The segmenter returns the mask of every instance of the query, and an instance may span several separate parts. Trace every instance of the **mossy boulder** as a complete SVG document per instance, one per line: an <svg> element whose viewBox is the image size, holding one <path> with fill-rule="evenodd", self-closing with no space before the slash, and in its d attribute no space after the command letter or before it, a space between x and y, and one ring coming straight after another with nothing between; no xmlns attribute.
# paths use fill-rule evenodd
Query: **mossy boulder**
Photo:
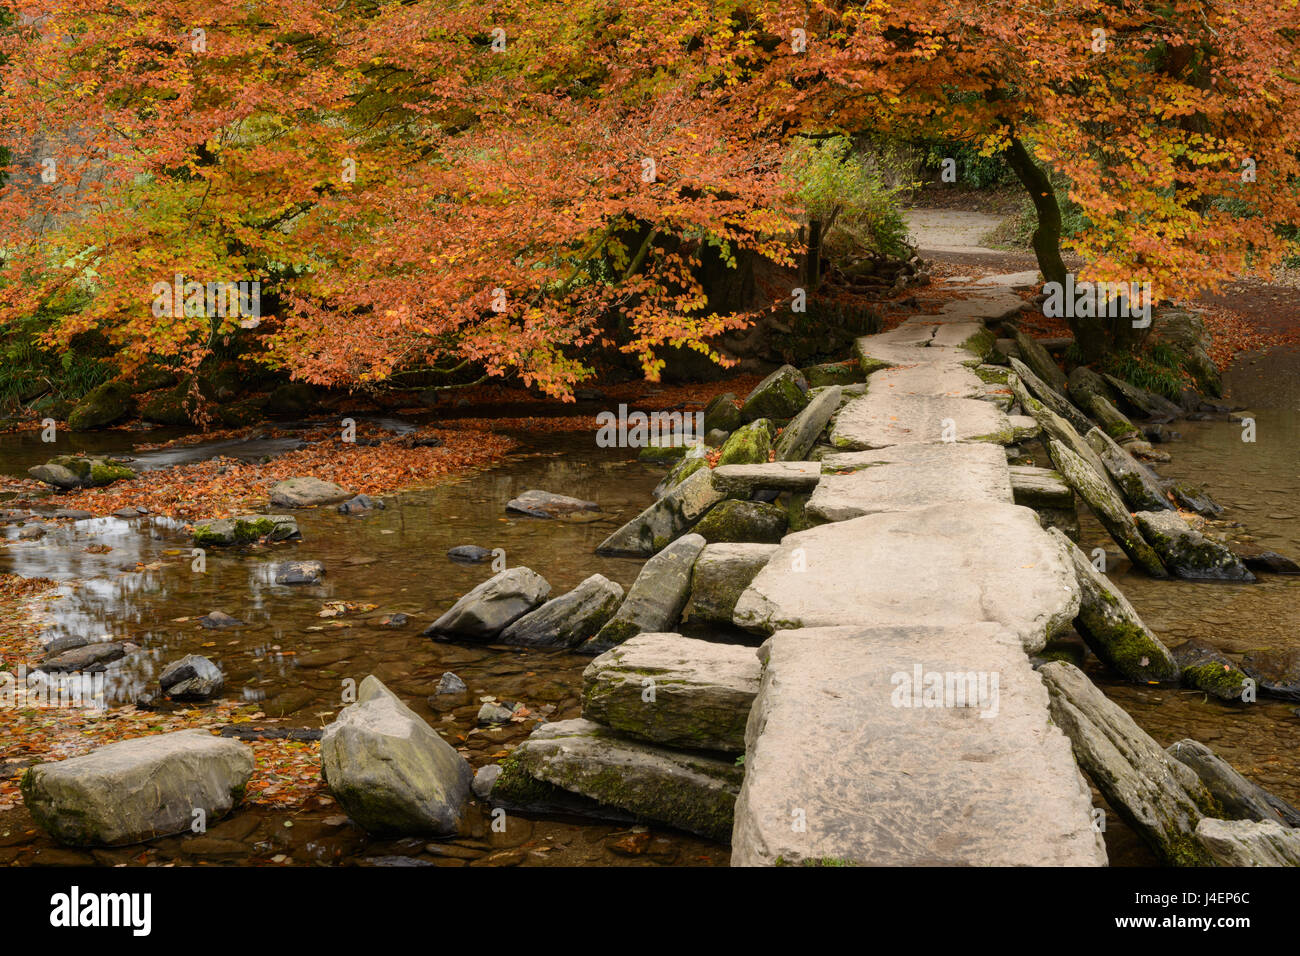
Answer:
<svg viewBox="0 0 1300 956"><path fill-rule="evenodd" d="M782 421L790 419L799 413L808 402L809 383L798 369L789 365L785 365L770 374L754 388L746 398L740 409L742 420L749 422L764 418Z"/></svg>
<svg viewBox="0 0 1300 956"><path fill-rule="evenodd" d="M1173 511L1140 511L1133 515L1143 536L1159 556L1162 563L1178 577L1186 579L1254 582L1256 577L1245 566L1239 557L1225 546L1208 538L1190 526L1180 515Z"/></svg>
<svg viewBox="0 0 1300 956"><path fill-rule="evenodd" d="M69 427L75 431L96 429L117 421L127 415L131 409L132 390L130 384L122 381L105 382L89 392L77 403L68 416Z"/></svg>
<svg viewBox="0 0 1300 956"><path fill-rule="evenodd" d="M811 388L836 385L845 385L865 382L866 375L856 361L829 363L808 366L800 371Z"/></svg>
<svg viewBox="0 0 1300 956"><path fill-rule="evenodd" d="M174 389L158 391L149 396L140 406L139 413L141 418L146 421L164 425L178 426L189 425L193 420L189 410L193 400L187 402L188 388L183 385Z"/></svg>
<svg viewBox="0 0 1300 956"><path fill-rule="evenodd" d="M305 382L289 382L274 389L269 396L265 408L268 415L274 418L297 418L308 414L318 405L319 397L316 388Z"/></svg>
<svg viewBox="0 0 1300 956"><path fill-rule="evenodd" d="M724 432L732 432L743 423L740 410L736 403L738 397L733 393L725 393L714 398L705 406L703 427L705 433L715 430L720 430Z"/></svg>
<svg viewBox="0 0 1300 956"><path fill-rule="evenodd" d="M695 526L694 531L710 543L727 542L779 543L788 528L788 519L784 509L774 504L764 502L727 499L716 504Z"/></svg>
<svg viewBox="0 0 1300 956"><path fill-rule="evenodd" d="M717 462L718 466L737 464L755 464L768 462L772 448L771 434L772 430L771 422L764 418L759 418L734 431L723 445Z"/></svg>
<svg viewBox="0 0 1300 956"><path fill-rule="evenodd" d="M1173 649L1172 655L1180 671L1181 678L1184 684L1225 701L1240 701L1249 679L1243 671L1218 649L1203 641L1192 639Z"/></svg>
<svg viewBox="0 0 1300 956"><path fill-rule="evenodd" d="M33 477L64 490L87 487L103 487L119 480L128 480L136 477L135 472L126 466L107 458L100 457L96 458L77 456L56 456L43 465L30 468L28 473Z"/></svg>
<svg viewBox="0 0 1300 956"><path fill-rule="evenodd" d="M770 559L777 547L773 544L745 543L718 543L707 545L700 553L692 570L690 596L683 613L683 619L692 624L730 624L735 606L740 596Z"/></svg>
<svg viewBox="0 0 1300 956"><path fill-rule="evenodd" d="M666 476L654 489L656 500L700 469L708 467L708 445L698 444L689 447L681 458L677 460Z"/></svg>
<svg viewBox="0 0 1300 956"><path fill-rule="evenodd" d="M193 543L200 547L216 547L246 545L260 540L279 541L297 539L302 536L292 515L267 515L250 515L212 520L196 523L193 529Z"/></svg>

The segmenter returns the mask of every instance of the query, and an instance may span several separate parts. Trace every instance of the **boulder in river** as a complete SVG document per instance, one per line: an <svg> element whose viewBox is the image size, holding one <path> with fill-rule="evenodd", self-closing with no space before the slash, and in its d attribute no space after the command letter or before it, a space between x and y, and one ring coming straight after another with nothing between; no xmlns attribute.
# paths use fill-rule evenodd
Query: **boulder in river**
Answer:
<svg viewBox="0 0 1300 956"><path fill-rule="evenodd" d="M1169 485L1169 490L1181 509L1187 510L1208 518L1214 518L1222 514L1224 509L1213 500L1205 491L1180 482L1174 482Z"/></svg>
<svg viewBox="0 0 1300 956"><path fill-rule="evenodd" d="M1172 511L1138 511L1134 516L1144 538L1158 554L1163 565L1178 577L1186 579L1254 582L1255 577L1231 550L1194 529L1178 514Z"/></svg>
<svg viewBox="0 0 1300 956"><path fill-rule="evenodd" d="M603 556L651 556L686 532L715 504L728 496L714 486L711 469L701 468L664 494L661 498L614 532L597 547L596 554Z"/></svg>
<svg viewBox="0 0 1300 956"><path fill-rule="evenodd" d="M1166 748L1168 754L1194 770L1229 818L1272 822L1289 827L1300 827L1300 810L1247 779L1205 745L1187 737Z"/></svg>
<svg viewBox="0 0 1300 956"><path fill-rule="evenodd" d="M599 574L593 574L570 591L551 600L521 617L502 631L499 639L501 643L516 645L554 647L574 647L593 637L615 613L624 596L623 587Z"/></svg>
<svg viewBox="0 0 1300 956"><path fill-rule="evenodd" d="M337 484L308 476L285 479L274 484L270 492L270 503L277 507L302 508L335 503L352 498L354 493Z"/></svg>
<svg viewBox="0 0 1300 956"><path fill-rule="evenodd" d="M1179 678L1179 669L1166 646L1148 629L1120 590L1112 585L1104 575L1098 572L1079 548L1057 529L1049 530L1073 563L1081 594L1080 610L1074 626L1098 658L1128 680L1139 683L1174 681Z"/></svg>
<svg viewBox="0 0 1300 956"><path fill-rule="evenodd" d="M1245 547L1234 545L1234 549L1248 569L1267 573L1280 574L1300 574L1300 564L1290 558L1275 552L1253 546Z"/></svg>
<svg viewBox="0 0 1300 956"><path fill-rule="evenodd" d="M159 676L159 684L164 695L175 700L206 700L219 694L224 686L224 678L220 669L206 657L190 654L168 665Z"/></svg>
<svg viewBox="0 0 1300 956"><path fill-rule="evenodd" d="M689 638L675 633L642 633L595 658L583 673L583 717L629 735L670 746L735 753L743 753L746 721L757 690L762 667L752 647Z"/></svg>
<svg viewBox="0 0 1300 956"><path fill-rule="evenodd" d="M30 468L27 472L35 478L62 490L67 490L86 487L103 487L119 480L127 480L136 477L136 473L126 466L105 457L90 457L67 455L54 457L44 464Z"/></svg>
<svg viewBox="0 0 1300 956"><path fill-rule="evenodd" d="M21 784L26 806L38 824L61 843L79 846L121 846L188 831L193 823L195 810L202 810L209 824L227 814L241 799L254 768L253 750L239 742L214 736L203 730L193 729L132 739L104 746L84 756L36 766L26 772Z"/></svg>
<svg viewBox="0 0 1300 956"><path fill-rule="evenodd" d="M808 382L799 370L789 365L784 365L767 376L746 397L740 409L741 419L747 422L763 418L784 421L792 418L808 404Z"/></svg>
<svg viewBox="0 0 1300 956"><path fill-rule="evenodd" d="M600 506L595 502L552 493L543 490L531 489L510 500L506 506L506 511L542 518L555 518L576 513L598 511Z"/></svg>
<svg viewBox="0 0 1300 956"><path fill-rule="evenodd" d="M502 571L465 594L446 612L422 632L422 636L444 641L460 639L479 641L488 641L498 636L502 630L544 602L550 593L551 586L542 576L528 568L521 566Z"/></svg>
<svg viewBox="0 0 1300 956"><path fill-rule="evenodd" d="M1217 649L1205 642L1193 639L1185 642L1172 650L1172 654L1179 668L1183 683L1225 701L1241 700L1249 679L1245 673Z"/></svg>
<svg viewBox="0 0 1300 956"><path fill-rule="evenodd" d="M132 388L129 383L118 380L103 383L93 389L80 399L68 415L68 425L74 431L97 429L123 418L131 409Z"/></svg>
<svg viewBox="0 0 1300 956"><path fill-rule="evenodd" d="M337 506L340 514L364 514L373 510L385 509L387 504L381 499L374 499L364 494L359 494Z"/></svg>
<svg viewBox="0 0 1300 956"><path fill-rule="evenodd" d="M700 553L693 567L689 600L683 612L684 621L694 624L731 624L733 611L740 596L778 548L775 544L737 543L718 543L707 545Z"/></svg>
<svg viewBox="0 0 1300 956"><path fill-rule="evenodd" d="M668 632L675 629L688 597L693 565L707 542L698 534L689 534L677 540L646 562L615 615L605 624L597 634L581 646L580 652L594 654L601 653L639 633L648 632Z"/></svg>
<svg viewBox="0 0 1300 956"><path fill-rule="evenodd" d="M1241 669L1256 682L1261 690L1272 696L1292 701L1300 701L1300 649L1292 648L1252 650L1243 655Z"/></svg>
<svg viewBox="0 0 1300 956"><path fill-rule="evenodd" d="M502 771L491 791L492 801L523 809L561 804L554 791L578 795L590 801L588 812L614 811L622 819L631 814L722 842L729 842L733 821L735 800L744 774L731 757L715 758L625 738L599 724L582 718L542 724L502 762Z"/></svg>
<svg viewBox="0 0 1300 956"><path fill-rule="evenodd" d="M302 536L292 515L249 515L198 522L193 527L193 542L200 547L212 547L242 545L264 539L271 542L298 539Z"/></svg>
<svg viewBox="0 0 1300 956"><path fill-rule="evenodd" d="M128 649L135 647L124 642L90 642L61 652L46 658L40 665L40 670L47 672L60 672L97 673L106 670L113 664L124 657Z"/></svg>
<svg viewBox="0 0 1300 956"><path fill-rule="evenodd" d="M200 625L206 628L215 629L237 628L247 626L245 622L219 610L213 610L199 620Z"/></svg>
<svg viewBox="0 0 1300 956"><path fill-rule="evenodd" d="M736 542L779 543L787 529L788 518L784 509L766 502L725 499L717 504L696 524L694 531L708 542Z"/></svg>
<svg viewBox="0 0 1300 956"><path fill-rule="evenodd" d="M721 448L717 463L717 466L764 463L768 462L772 448L771 440L772 426L768 419L757 419L732 432Z"/></svg>
<svg viewBox="0 0 1300 956"><path fill-rule="evenodd" d="M345 708L325 730L321 742L322 777L345 811L358 824L373 834L388 836L411 834L449 835L454 832L469 795L472 772L465 759L372 674L360 684L357 702Z"/></svg>
<svg viewBox="0 0 1300 956"><path fill-rule="evenodd" d="M274 583L282 585L312 585L319 584L325 572L324 564L319 561L291 561L276 564L273 569Z"/></svg>
<svg viewBox="0 0 1300 956"><path fill-rule="evenodd" d="M1097 454L1126 502L1132 511L1147 511L1174 510L1174 505L1166 494L1158 477L1148 466L1140 462L1099 428L1093 427L1084 438Z"/></svg>
<svg viewBox="0 0 1300 956"><path fill-rule="evenodd" d="M448 671L443 673L435 691L435 695L456 695L466 693L468 690L467 686L459 676L452 672Z"/></svg>

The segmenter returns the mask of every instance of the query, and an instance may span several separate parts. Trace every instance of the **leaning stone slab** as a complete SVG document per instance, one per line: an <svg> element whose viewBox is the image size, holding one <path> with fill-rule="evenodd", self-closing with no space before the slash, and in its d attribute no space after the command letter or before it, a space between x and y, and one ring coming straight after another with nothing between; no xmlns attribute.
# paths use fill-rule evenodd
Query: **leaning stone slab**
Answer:
<svg viewBox="0 0 1300 956"><path fill-rule="evenodd" d="M1179 578L1191 579L1254 582L1256 577L1245 566L1239 557L1225 546L1213 541L1191 527L1180 515L1172 511L1139 511L1134 516L1142 534L1159 555L1163 564Z"/></svg>
<svg viewBox="0 0 1300 956"><path fill-rule="evenodd" d="M1173 510L1174 506L1164 491L1157 476L1148 466L1138 461L1127 451L1100 429L1093 427L1084 438L1097 454L1125 501L1133 511Z"/></svg>
<svg viewBox="0 0 1300 956"><path fill-rule="evenodd" d="M740 412L742 420L748 422L758 419L787 420L796 416L808 402L808 383L799 370L789 365L784 365L763 379L749 394L741 405Z"/></svg>
<svg viewBox="0 0 1300 956"><path fill-rule="evenodd" d="M438 640L463 639L485 641L494 638L508 626L543 603L552 589L544 577L523 566L502 571L468 592L420 634Z"/></svg>
<svg viewBox="0 0 1300 956"><path fill-rule="evenodd" d="M776 544L738 543L707 544L698 557L692 571L690 597L683 613L683 620L690 623L730 624L736 601L777 549Z"/></svg>
<svg viewBox="0 0 1300 956"><path fill-rule="evenodd" d="M1199 843L1219 866L1232 867L1295 867L1300 866L1300 829L1288 829L1274 822L1230 821L1206 817L1202 819L1196 828L1195 835Z"/></svg>
<svg viewBox="0 0 1300 956"><path fill-rule="evenodd" d="M201 547L218 546L229 546L247 544L264 538L269 541L280 541L302 538L295 519L288 515L248 515L239 517L219 519L196 523L193 528L193 543Z"/></svg>
<svg viewBox="0 0 1300 956"><path fill-rule="evenodd" d="M621 586L599 574L593 574L570 591L549 601L510 624L500 634L499 641L504 644L550 647L574 647L593 637L614 614L623 598L624 592Z"/></svg>
<svg viewBox="0 0 1300 956"><path fill-rule="evenodd" d="M1070 738L1076 759L1111 806L1167 864L1180 866L1211 865L1213 861L1194 835L1201 818L1217 811L1214 800L1193 770L1170 756L1118 705L1108 699L1082 672L1068 663L1057 661L1043 665L1039 671L1050 693L1053 722Z"/></svg>
<svg viewBox="0 0 1300 956"><path fill-rule="evenodd" d="M971 501L900 512L881 513L824 525L787 536L738 601L732 620L739 626L755 632L839 625L905 626L920 621L955 628L993 620L1017 636L1029 653L1040 651L1050 637L1068 627L1079 611L1079 592L1075 574L1056 542L1042 530L1032 510L1009 504Z"/></svg>
<svg viewBox="0 0 1300 956"><path fill-rule="evenodd" d="M1075 505L1074 492L1059 473L1051 469L1028 466L1009 466L1008 470L1014 503L1033 508L1049 507L1074 509Z"/></svg>
<svg viewBox="0 0 1300 956"><path fill-rule="evenodd" d="M653 490L653 494L656 499L662 498L669 490L678 485L696 471L708 467L708 457L709 447L703 443L697 443L687 448L684 454L677 460L668 473Z"/></svg>
<svg viewBox="0 0 1300 956"><path fill-rule="evenodd" d="M805 508L813 523L841 521L873 513L907 510L968 501L1012 502L1012 493L1004 449L989 443L951 443L928 445L903 445L879 450L832 455L822 459L823 474Z"/></svg>
<svg viewBox="0 0 1300 956"><path fill-rule="evenodd" d="M579 648L582 653L599 654L640 633L647 632L667 632L675 629L688 598L693 567L706 542L699 534L689 534L677 540L645 563L617 612L596 634Z"/></svg>
<svg viewBox="0 0 1300 956"><path fill-rule="evenodd" d="M1184 411L1177 404L1162 396L1109 374L1102 376L1127 404L1139 414L1156 421L1170 421L1182 417Z"/></svg>
<svg viewBox="0 0 1300 956"><path fill-rule="evenodd" d="M1050 532L1056 537L1063 551L1073 563L1081 594L1079 615L1075 620L1076 629L1099 658L1127 680L1140 683L1175 681L1179 679L1180 670L1166 646L1149 631L1125 596L1097 570L1078 547L1061 532L1054 529Z"/></svg>
<svg viewBox="0 0 1300 956"><path fill-rule="evenodd" d="M1244 777L1205 745L1188 737L1173 744L1166 750L1170 756L1192 768L1227 815L1233 819L1276 823L1288 827L1300 827L1300 810Z"/></svg>
<svg viewBox="0 0 1300 956"><path fill-rule="evenodd" d="M766 665L746 731L745 781L736 804L732 865L1017 865L1102 866L1107 862L1101 836L1092 826L1089 792L1071 756L1068 741L1048 721L1048 699L1016 636L989 622L939 626L913 622L887 627L831 627L777 632L764 646Z"/></svg>
<svg viewBox="0 0 1300 956"><path fill-rule="evenodd" d="M769 419L761 418L754 420L732 432L721 447L717 463L721 466L764 463L768 461L772 450L771 439L773 427Z"/></svg>
<svg viewBox="0 0 1300 956"><path fill-rule="evenodd" d="M785 428L774 446L776 461L797 461L805 459L829 422L832 415L840 405L842 389L837 385L832 385L815 396Z"/></svg>
<svg viewBox="0 0 1300 956"><path fill-rule="evenodd" d="M306 476L286 479L273 484L269 495L271 504L276 507L286 508L301 508L344 501L353 497L353 493L337 484L312 477Z"/></svg>
<svg viewBox="0 0 1300 956"><path fill-rule="evenodd" d="M210 823L224 816L241 800L254 768L254 752L244 744L195 729L133 739L104 746L84 756L36 766L25 773L21 787L26 805L34 820L59 842L77 846L121 846L188 831L194 821L194 810L202 810Z"/></svg>
<svg viewBox="0 0 1300 956"><path fill-rule="evenodd" d="M761 665L752 647L687 638L675 633L642 633L594 659L583 673L582 716L629 735L670 746L735 753L743 752L745 725L758 684Z"/></svg>
<svg viewBox="0 0 1300 956"><path fill-rule="evenodd" d="M1065 420L1028 394L1021 385L1017 385L1018 377L1012 376L1013 388L1017 390L1018 398L1024 408L1039 424L1042 430L1044 446L1050 438L1062 443L1087 463L1096 473L1101 481L1119 497L1119 491L1109 477L1104 465L1096 453L1078 432Z"/></svg>
<svg viewBox="0 0 1300 956"><path fill-rule="evenodd" d="M344 708L323 733L321 743L322 778L345 811L358 825L377 835L431 834L442 835L453 833L468 797L473 774L466 760L372 674L360 684L357 702Z"/></svg>
<svg viewBox="0 0 1300 956"><path fill-rule="evenodd" d="M1086 409L1106 433L1118 441L1125 442L1141 438L1141 431L1106 398L1095 392L1086 392L1083 397Z"/></svg>
<svg viewBox="0 0 1300 956"><path fill-rule="evenodd" d="M1017 331L1014 337L1024 364L1030 368L1038 380L1049 386L1062 396L1067 393L1067 377L1044 347L1037 340L1021 331Z"/></svg>
<svg viewBox="0 0 1300 956"><path fill-rule="evenodd" d="M701 468L671 489L661 498L609 536L596 548L596 554L604 556L651 556L685 533L715 504L728 496L713 485L712 470Z"/></svg>
<svg viewBox="0 0 1300 956"><path fill-rule="evenodd" d="M714 469L712 475L714 488L723 495L734 498L745 498L762 491L783 491L800 492L809 491L815 487L821 475L821 466L815 462L776 461L771 463L721 466Z"/></svg>
<svg viewBox="0 0 1300 956"><path fill-rule="evenodd" d="M1026 394L1030 394L1071 425L1078 435L1083 436L1094 426L1085 414L1075 407L1073 403L1039 378L1023 363L1014 357L1009 359L1009 363L1017 378L1020 389L1029 389ZM1014 394L1018 391L1017 386L1008 381ZM1028 411L1022 396L1017 394L1017 398Z"/></svg>
<svg viewBox="0 0 1300 956"><path fill-rule="evenodd" d="M491 792L492 800L518 806L559 803L548 791L559 790L577 794L615 812L620 819L627 815L672 826L726 843L731 833L735 800L744 772L730 757L714 758L629 739L587 719L575 719L542 724L502 762L502 772Z"/></svg>
<svg viewBox="0 0 1300 956"><path fill-rule="evenodd" d="M1086 503L1113 538L1137 566L1156 578L1167 578L1169 574L1157 553L1143 536L1136 521L1120 498L1097 472L1075 453L1054 439L1048 438L1049 453L1058 470Z"/></svg>

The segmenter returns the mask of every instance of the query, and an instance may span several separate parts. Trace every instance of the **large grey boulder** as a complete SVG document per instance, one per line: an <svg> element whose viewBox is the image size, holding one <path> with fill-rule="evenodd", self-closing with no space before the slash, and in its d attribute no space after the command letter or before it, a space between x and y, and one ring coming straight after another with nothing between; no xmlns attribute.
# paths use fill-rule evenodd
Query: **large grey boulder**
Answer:
<svg viewBox="0 0 1300 956"><path fill-rule="evenodd" d="M683 612L683 620L692 624L731 624L736 601L777 549L776 544L740 543L719 543L707 545L700 553L693 567L689 600Z"/></svg>
<svg viewBox="0 0 1300 956"><path fill-rule="evenodd" d="M1054 661L1038 669L1050 695L1053 721L1071 741L1075 758L1111 806L1167 864L1180 866L1212 864L1212 859L1194 836L1199 821L1217 810L1212 796L1192 769L1172 758L1117 704L1109 700L1081 671L1066 662Z"/></svg>
<svg viewBox="0 0 1300 956"><path fill-rule="evenodd" d="M806 512L813 523L841 521L873 513L913 510L943 503L974 501L1011 503L1012 493L1004 449L989 443L909 444L877 450L828 455L821 460L823 474L806 506Z"/></svg>
<svg viewBox="0 0 1300 956"><path fill-rule="evenodd" d="M274 583L284 585L312 585L319 584L325 572L324 564L320 561L308 560L277 563L273 568L273 577Z"/></svg>
<svg viewBox="0 0 1300 956"><path fill-rule="evenodd" d="M357 702L344 708L323 733L321 741L322 778L347 814L359 825L374 834L387 836L413 834L447 835L456 832L457 823L469 795L473 774L466 760L372 674L360 683Z"/></svg>
<svg viewBox="0 0 1300 956"><path fill-rule="evenodd" d="M1179 405L1162 396L1110 374L1104 374L1103 378L1129 407L1137 413L1151 420L1161 422L1171 421L1182 416L1182 410Z"/></svg>
<svg viewBox="0 0 1300 956"><path fill-rule="evenodd" d="M44 464L28 468L28 473L33 477L62 490L68 490L86 487L102 487L119 480L135 478L135 472L124 465L105 457L68 456L56 456Z"/></svg>
<svg viewBox="0 0 1300 956"><path fill-rule="evenodd" d="M1008 466L1014 504L1032 508L1037 514L1044 529L1058 529L1073 541L1078 541L1081 532L1075 495L1073 490L1059 473L1051 469L1028 466Z"/></svg>
<svg viewBox="0 0 1300 956"><path fill-rule="evenodd" d="M509 501L506 506L506 511L542 518L555 518L573 514L600 510L599 505L595 502L535 489L529 489Z"/></svg>
<svg viewBox="0 0 1300 956"><path fill-rule="evenodd" d="M771 455L772 447L771 438L773 430L772 422L766 418L759 418L733 431L721 447L717 461L718 466L754 464L767 463Z"/></svg>
<svg viewBox="0 0 1300 956"><path fill-rule="evenodd" d="M736 808L732 865L831 865L1100 866L1107 862L1100 833L1093 828L1090 796L1063 736L1048 720L1047 695L1016 637L998 625L986 622L937 627L913 621L890 627L828 627L777 632L763 647L767 662L746 731L745 781Z"/></svg>
<svg viewBox="0 0 1300 956"><path fill-rule="evenodd" d="M1081 596L1079 615L1075 620L1075 627L1097 656L1127 680L1143 683L1179 680L1180 670L1166 646L1147 628L1125 596L1098 571L1077 546L1058 530L1052 529L1049 533L1053 534L1074 566Z"/></svg>
<svg viewBox="0 0 1300 956"><path fill-rule="evenodd" d="M787 529L788 521L786 510L768 502L725 499L714 506L694 527L694 532L709 542L743 542L778 543Z"/></svg>
<svg viewBox="0 0 1300 956"><path fill-rule="evenodd" d="M1098 428L1093 427L1084 438L1097 454L1131 511L1174 510L1174 505L1164 491L1159 479L1149 467L1139 462L1129 452Z"/></svg>
<svg viewBox="0 0 1300 956"><path fill-rule="evenodd" d="M200 809L209 824L225 815L240 802L254 768L254 752L244 744L196 729L137 738L107 745L84 756L36 766L25 772L21 786L26 806L36 822L61 843L82 846L121 846L188 831Z"/></svg>
<svg viewBox="0 0 1300 956"><path fill-rule="evenodd" d="M613 811L617 818L634 817L658 822L726 843L731 833L735 800L744 772L731 757L715 758L626 738L589 720L575 719L542 724L502 762L502 771L491 791L492 801L519 807L560 804L545 790L558 790L588 798L590 812Z"/></svg>
<svg viewBox="0 0 1300 956"><path fill-rule="evenodd" d="M774 448L776 461L796 461L805 459L819 436L825 429L832 415L840 405L841 386L832 385L819 392L785 428L779 437Z"/></svg>
<svg viewBox="0 0 1300 956"><path fill-rule="evenodd" d="M741 405L740 412L742 420L750 422L756 419L788 420L797 415L808 402L808 383L800 371L789 365L784 365L773 372L755 386Z"/></svg>
<svg viewBox="0 0 1300 956"><path fill-rule="evenodd" d="M997 621L1021 640L1029 653L1040 651L1049 638L1067 628L1079 612L1079 592L1074 571L1055 541L1042 530L1033 511L1010 504L972 501L901 512L881 513L824 525L786 536L776 552L739 599L732 619L739 626L758 633L846 624L904 626L918 621L959 627L982 621Z"/></svg>
<svg viewBox="0 0 1300 956"><path fill-rule="evenodd" d="M1168 578L1169 574L1157 553L1147 541L1124 503L1103 478L1090 465L1059 441L1049 437L1047 441L1050 456L1057 469L1086 503L1119 546L1137 566L1156 578Z"/></svg>
<svg viewBox="0 0 1300 956"><path fill-rule="evenodd" d="M485 641L494 638L508 626L544 602L552 589L544 577L523 566L501 572L467 592L446 612L423 631L421 635L440 640L463 639Z"/></svg>
<svg viewBox="0 0 1300 956"><path fill-rule="evenodd" d="M651 556L685 533L715 504L727 496L714 487L711 471L706 467L696 471L667 492L664 496L606 538L596 549L596 554L604 556Z"/></svg>
<svg viewBox="0 0 1300 956"><path fill-rule="evenodd" d="M1195 831L1196 839L1217 865L1228 867L1284 866L1291 867L1300 866L1300 829L1288 829L1274 822L1230 821L1206 817L1201 820Z"/></svg>
<svg viewBox="0 0 1300 956"><path fill-rule="evenodd" d="M1270 821L1286 827L1300 827L1300 810L1246 778L1204 744L1186 737L1167 747L1168 755L1193 769L1228 817L1233 819L1262 821Z"/></svg>
<svg viewBox="0 0 1300 956"><path fill-rule="evenodd" d="M499 636L500 643L531 646L574 647L594 636L614 614L623 598L624 592L622 586L598 574L593 574L570 591L549 601L518 619L503 630Z"/></svg>
<svg viewBox="0 0 1300 956"><path fill-rule="evenodd" d="M742 425L743 421L740 410L736 404L737 396L733 393L725 393L715 397L704 408L703 426L706 434L711 431L718 430L729 433Z"/></svg>
<svg viewBox="0 0 1300 956"><path fill-rule="evenodd" d="M692 569L706 542L699 534L689 534L677 540L646 562L615 615L594 636L581 646L581 653L599 654L641 632L668 632L676 628L689 594Z"/></svg>
<svg viewBox="0 0 1300 956"><path fill-rule="evenodd" d="M675 633L642 633L594 659L583 673L582 716L632 736L671 746L736 753L744 751L744 728L759 681L761 665L752 647L687 638Z"/></svg>
<svg viewBox="0 0 1300 956"><path fill-rule="evenodd" d="M193 543L199 547L218 546L231 546L247 544L263 539L271 542L299 539L301 535L295 520L291 515L250 515L196 522L193 527Z"/></svg>
<svg viewBox="0 0 1300 956"><path fill-rule="evenodd" d="M353 498L353 493L338 484L307 476L290 478L278 482L273 485L270 492L271 505L278 507L301 508L336 503Z"/></svg>
<svg viewBox="0 0 1300 956"><path fill-rule="evenodd" d="M1159 556L1162 563L1178 577L1188 579L1254 582L1255 578L1238 556L1225 546L1208 538L1193 528L1178 514L1172 511L1139 511L1133 516L1143 536Z"/></svg>
<svg viewBox="0 0 1300 956"><path fill-rule="evenodd" d="M219 668L206 657L190 654L167 666L159 677L159 682L162 692L170 698L180 700L201 700L210 698L220 693L224 685L224 678Z"/></svg>

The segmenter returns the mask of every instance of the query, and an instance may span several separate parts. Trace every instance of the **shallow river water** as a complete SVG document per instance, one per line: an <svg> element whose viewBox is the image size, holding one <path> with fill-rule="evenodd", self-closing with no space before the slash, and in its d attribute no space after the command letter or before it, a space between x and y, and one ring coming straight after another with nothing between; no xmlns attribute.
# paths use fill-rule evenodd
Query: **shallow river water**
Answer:
<svg viewBox="0 0 1300 956"><path fill-rule="evenodd" d="M49 640L104 634L142 647L113 678L115 699L132 702L169 662L187 653L205 653L225 670L227 697L248 701L287 726L321 728L338 712L344 682L375 674L466 751L475 768L526 736L533 722L473 732L481 696L521 702L552 720L578 716L583 657L564 652L433 643L418 632L466 591L493 574L489 564L458 565L445 558L447 549L464 543L503 549L508 566L526 565L543 574L558 595L596 571L628 587L642 562L594 556L595 544L647 503L662 471L636 463L626 452L596 448L589 433L522 438L522 450L494 469L433 489L386 496L387 508L358 519L324 509L297 512L303 540L244 552L209 550L204 573L192 571L188 536L165 519L94 519L63 526L37 541L11 542L0 553L0 570L80 583L52 607ZM179 836L132 849L85 852L61 849L30 829L22 809L0 815L0 863L147 862L167 861L333 863L371 860L449 865L725 865L727 848L666 829L629 827L568 818L527 819L513 814L506 833L495 833L474 813L460 839L435 846L423 840L377 841L339 819L338 807L311 801L291 811L246 807L211 829L205 842ZM1276 352L1254 364L1240 362L1229 375L1232 401L1256 412L1258 441L1243 444L1239 424L1181 421L1164 475L1200 483L1267 548L1300 557L1300 353ZM1300 805L1300 717L1285 702L1227 705L1194 691L1122 685L1090 658L1089 674L1164 745L1189 735L1208 744L1249 777ZM1300 577L1263 576L1253 586L1151 581L1120 564L1111 573L1150 626L1171 645L1196 636L1230 651L1294 645L1300 613ZM505 502L530 487L594 499L605 509L590 521L540 520L506 514ZM28 435L0 437L0 471L16 475L53 453ZM320 587L288 587L272 584L271 563L289 558L322 561L328 571ZM1156 862L1112 813L1106 835L1113 865ZM117 432L91 437L89 451L126 452L133 441L171 437ZM470 693L426 702L445 670L464 678ZM196 620L211 610L221 610L249 624L238 630L205 630ZM1090 515L1083 516L1085 551L1104 544L1117 562L1119 553ZM376 605L374 609L330 618L318 616L327 600ZM398 612L410 616L405 627L382 627L380 620ZM89 545L109 545L107 553L87 552Z"/></svg>

